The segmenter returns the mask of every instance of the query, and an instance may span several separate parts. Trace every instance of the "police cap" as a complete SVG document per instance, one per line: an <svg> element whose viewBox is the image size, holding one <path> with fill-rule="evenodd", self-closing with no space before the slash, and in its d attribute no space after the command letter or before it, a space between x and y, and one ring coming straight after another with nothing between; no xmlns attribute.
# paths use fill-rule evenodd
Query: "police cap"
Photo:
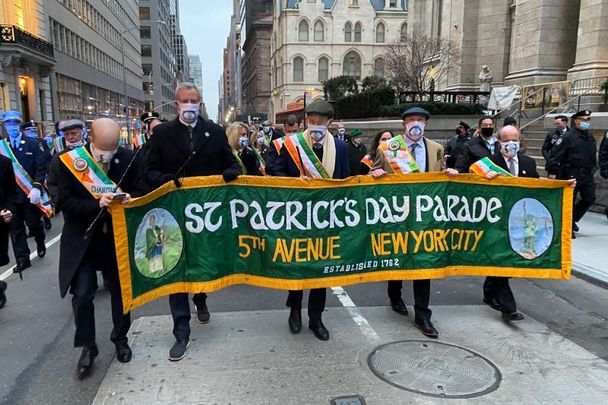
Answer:
<svg viewBox="0 0 608 405"><path fill-rule="evenodd" d="M26 123L21 124L21 130L37 129L37 124L32 120L28 121L24 122Z"/></svg>
<svg viewBox="0 0 608 405"><path fill-rule="evenodd" d="M467 131L469 131L471 129L470 125L463 121L460 121L458 125L458 126L462 126Z"/></svg>
<svg viewBox="0 0 608 405"><path fill-rule="evenodd" d="M332 105L326 101L322 100L316 100L309 104L306 108L305 113L308 114L317 114L329 117L333 117L334 110Z"/></svg>
<svg viewBox="0 0 608 405"><path fill-rule="evenodd" d="M22 122L21 113L18 111L10 110L12 111L7 111L3 114L1 118L3 122L13 121Z"/></svg>
<svg viewBox="0 0 608 405"><path fill-rule="evenodd" d="M72 129L78 128L82 130L83 129L85 125L82 121L75 119L71 119L69 120L63 121L59 124L59 128L57 128L61 131L66 131Z"/></svg>
<svg viewBox="0 0 608 405"><path fill-rule="evenodd" d="M150 111L143 113L140 118L140 119L143 123L147 123L152 120L155 119L160 119L160 114L157 112L153 111Z"/></svg>
<svg viewBox="0 0 608 405"><path fill-rule="evenodd" d="M590 117L592 113L590 110L581 110L572 115L571 118L574 119L582 117Z"/></svg>
<svg viewBox="0 0 608 405"><path fill-rule="evenodd" d="M402 120L409 116L416 115L424 116L427 120L430 119L430 113L426 110L422 108L418 107L412 107L405 111L401 116Z"/></svg>

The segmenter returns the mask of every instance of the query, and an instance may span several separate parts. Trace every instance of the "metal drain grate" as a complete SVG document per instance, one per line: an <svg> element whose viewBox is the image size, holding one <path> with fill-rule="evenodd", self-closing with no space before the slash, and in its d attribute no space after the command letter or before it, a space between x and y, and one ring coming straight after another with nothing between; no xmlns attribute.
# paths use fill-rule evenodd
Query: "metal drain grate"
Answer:
<svg viewBox="0 0 608 405"><path fill-rule="evenodd" d="M498 368L484 357L465 348L445 343L419 340L411 340L388 343L378 347L368 356L368 364L373 373L381 379L398 388L432 397L455 398L470 398L484 395L497 389L500 383L502 376Z"/></svg>

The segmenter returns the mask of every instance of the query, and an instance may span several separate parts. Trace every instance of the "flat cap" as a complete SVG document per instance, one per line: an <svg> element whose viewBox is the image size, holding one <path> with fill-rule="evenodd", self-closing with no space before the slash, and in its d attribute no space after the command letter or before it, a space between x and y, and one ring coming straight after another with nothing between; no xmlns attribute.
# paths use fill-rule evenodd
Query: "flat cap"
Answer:
<svg viewBox="0 0 608 405"><path fill-rule="evenodd" d="M316 100L311 103L306 107L305 112L307 114L317 114L329 117L333 117L334 113L334 110L332 105L326 101L322 100Z"/></svg>
<svg viewBox="0 0 608 405"><path fill-rule="evenodd" d="M80 128L81 130L84 129L85 124L81 121L76 119L72 119L64 121L63 121L59 124L59 128L57 128L61 131L65 131L71 129Z"/></svg>
<svg viewBox="0 0 608 405"><path fill-rule="evenodd" d="M12 111L7 111L3 114L1 118L3 122L10 121L15 121L22 122L21 113L18 111L10 110Z"/></svg>
<svg viewBox="0 0 608 405"><path fill-rule="evenodd" d="M575 119L581 117L590 117L592 113L592 111L590 110L581 110L572 115L571 118Z"/></svg>
<svg viewBox="0 0 608 405"><path fill-rule="evenodd" d="M364 132L360 129L358 128L356 129L355 129L349 134L351 138L353 138L361 136L363 133Z"/></svg>
<svg viewBox="0 0 608 405"><path fill-rule="evenodd" d="M401 118L403 119L409 116L416 115L418 115L425 116L427 120L430 119L430 113L426 110L422 108L418 107L412 107L407 110L402 114Z"/></svg>
<svg viewBox="0 0 608 405"><path fill-rule="evenodd" d="M36 129L37 129L37 124L32 120L28 121L27 121L21 124L21 130Z"/></svg>
<svg viewBox="0 0 608 405"><path fill-rule="evenodd" d="M151 120L156 119L160 119L160 114L157 112L152 111L148 111L148 112L143 113L140 118L140 120L144 123L146 123Z"/></svg>

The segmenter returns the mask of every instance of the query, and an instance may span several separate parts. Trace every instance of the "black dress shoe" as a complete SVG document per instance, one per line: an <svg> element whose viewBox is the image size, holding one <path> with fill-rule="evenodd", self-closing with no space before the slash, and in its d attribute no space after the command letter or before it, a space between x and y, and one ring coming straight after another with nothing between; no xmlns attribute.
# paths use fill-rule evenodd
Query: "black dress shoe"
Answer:
<svg viewBox="0 0 608 405"><path fill-rule="evenodd" d="M571 239L576 239L576 235L574 231L572 233Z"/></svg>
<svg viewBox="0 0 608 405"><path fill-rule="evenodd" d="M202 301L197 304L195 302L195 306L197 314L196 318L197 322L201 324L205 324L209 322L210 318L210 314L207 307L206 303L206 299L202 299Z"/></svg>
<svg viewBox="0 0 608 405"><path fill-rule="evenodd" d="M502 317L503 321L507 322L516 321L520 321L525 319L525 317L521 312L517 311L511 313L507 313L503 312Z"/></svg>
<svg viewBox="0 0 608 405"><path fill-rule="evenodd" d="M2 309L5 305L7 301L6 294L5 294L7 287L7 283L3 281L0 281L0 309Z"/></svg>
<svg viewBox="0 0 608 405"><path fill-rule="evenodd" d="M116 357L119 362L124 363L128 363L132 358L132 351L127 342L125 341L120 341L115 344L116 350Z"/></svg>
<svg viewBox="0 0 608 405"><path fill-rule="evenodd" d="M48 231L52 229L52 224L50 218L44 217L43 216L44 224L44 228L47 232Z"/></svg>
<svg viewBox="0 0 608 405"><path fill-rule="evenodd" d="M96 345L86 346L84 347L77 365L77 370L78 378L82 380L87 377L90 373L94 362L94 358L99 354L98 349Z"/></svg>
<svg viewBox="0 0 608 405"><path fill-rule="evenodd" d="M301 330L302 326L301 314L301 310L299 309L294 309L292 308L290 312L289 318L288 321L290 332L294 334L298 334Z"/></svg>
<svg viewBox="0 0 608 405"><path fill-rule="evenodd" d="M392 310L396 312L401 315L406 316L408 315L408 311L403 300L404 299L399 299L399 301L391 301L391 304Z"/></svg>
<svg viewBox="0 0 608 405"><path fill-rule="evenodd" d="M189 340L177 340L174 344L169 353L169 360L172 361L178 361L184 358L186 354L187 349L189 345Z"/></svg>
<svg viewBox="0 0 608 405"><path fill-rule="evenodd" d="M322 321L318 320L320 321L310 321L309 324L309 329L313 331L314 335L320 340L325 341L329 340L329 333L328 331L323 324Z"/></svg>
<svg viewBox="0 0 608 405"><path fill-rule="evenodd" d="M13 272L16 273L20 273L27 269L27 268L31 267L31 263L29 260L26 262L22 262L17 264Z"/></svg>
<svg viewBox="0 0 608 405"><path fill-rule="evenodd" d="M498 311L502 311L502 305L494 298L488 298L484 297L483 299L483 303Z"/></svg>
<svg viewBox="0 0 608 405"><path fill-rule="evenodd" d="M422 334L428 337L433 338L437 338L438 336L438 332L433 325L430 320L415 320L415 325L421 330Z"/></svg>
<svg viewBox="0 0 608 405"><path fill-rule="evenodd" d="M573 232L579 232L579 228L576 222L573 222L572 227Z"/></svg>
<svg viewBox="0 0 608 405"><path fill-rule="evenodd" d="M39 258L43 258L45 256L46 252L46 247L43 243L43 245L37 248L37 254Z"/></svg>

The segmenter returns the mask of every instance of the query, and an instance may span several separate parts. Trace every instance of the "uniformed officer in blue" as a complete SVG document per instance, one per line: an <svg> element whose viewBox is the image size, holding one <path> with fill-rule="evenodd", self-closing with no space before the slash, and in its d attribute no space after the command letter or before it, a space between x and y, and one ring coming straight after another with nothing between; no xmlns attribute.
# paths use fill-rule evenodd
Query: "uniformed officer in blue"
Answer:
<svg viewBox="0 0 608 405"><path fill-rule="evenodd" d="M576 179L576 186L574 191L573 228L572 238L575 238L575 234L579 229L577 223L594 203L596 196L596 185L594 179L594 173L597 168L597 148L595 139L589 130L591 123L591 111L583 110L571 115L571 129L566 132L563 137L557 140L549 155L546 168L549 178L566 180L571 179ZM581 198L576 202L577 194Z"/></svg>
<svg viewBox="0 0 608 405"><path fill-rule="evenodd" d="M24 136L20 128L22 122L21 115L18 111L9 111L3 114L3 124L8 136L7 140L17 160L32 179L34 187L27 196L19 187L17 191L17 204L10 230L11 237L16 263L15 272L21 272L31 266L30 259L30 252L27 242L25 223L35 239L38 257L42 257L46 254L45 237L41 212L36 205L41 202L44 181L47 174L47 159L45 152L40 147L38 141Z"/></svg>

